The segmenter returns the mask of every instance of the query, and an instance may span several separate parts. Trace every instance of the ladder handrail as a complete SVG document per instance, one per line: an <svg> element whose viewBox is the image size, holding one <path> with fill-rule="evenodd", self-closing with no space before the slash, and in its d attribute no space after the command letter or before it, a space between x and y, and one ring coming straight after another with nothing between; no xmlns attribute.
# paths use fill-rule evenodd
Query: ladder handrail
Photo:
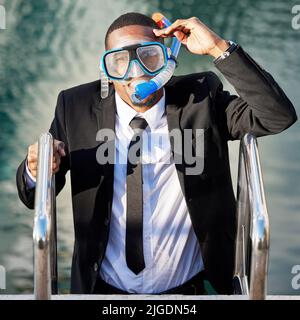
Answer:
<svg viewBox="0 0 300 320"><path fill-rule="evenodd" d="M240 143L237 197L237 228L236 245L235 268L234 278L236 287L236 293L248 295L250 299L265 299L267 288L267 280L268 262L270 239L269 220L264 192L263 182L258 149L256 137L251 134L246 134Z"/></svg>
<svg viewBox="0 0 300 320"><path fill-rule="evenodd" d="M35 299L42 300L51 299L51 293L57 293L57 276L56 223L55 192L55 178L52 172L53 139L51 133L45 133L40 136L38 144L38 166L35 193L35 212L33 234L34 258L34 291Z"/></svg>

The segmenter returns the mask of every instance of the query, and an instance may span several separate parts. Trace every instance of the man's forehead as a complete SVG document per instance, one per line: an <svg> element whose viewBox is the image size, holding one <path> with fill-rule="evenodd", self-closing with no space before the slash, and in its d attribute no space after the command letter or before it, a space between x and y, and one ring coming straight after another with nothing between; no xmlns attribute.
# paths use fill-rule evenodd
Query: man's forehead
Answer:
<svg viewBox="0 0 300 320"><path fill-rule="evenodd" d="M147 38L149 39L143 38L138 38L134 39L123 37L125 38L120 39L111 49L121 48L129 46L136 44L142 44L150 42L154 41L153 40L152 38Z"/></svg>
<svg viewBox="0 0 300 320"><path fill-rule="evenodd" d="M109 37L109 45L110 49L122 47L138 43L142 43L152 41L157 41L160 39L153 34L153 28L149 27L134 25L132 26L128 26L117 29L112 32L111 33Z"/></svg>

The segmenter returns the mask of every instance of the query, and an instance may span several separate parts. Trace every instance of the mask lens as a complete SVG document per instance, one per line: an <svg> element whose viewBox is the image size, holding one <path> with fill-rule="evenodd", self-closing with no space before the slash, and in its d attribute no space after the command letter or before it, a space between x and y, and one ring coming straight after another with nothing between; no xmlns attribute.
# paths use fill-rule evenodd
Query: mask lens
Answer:
<svg viewBox="0 0 300 320"><path fill-rule="evenodd" d="M142 46L138 48L137 49L137 55L140 61L146 69L150 72L156 72L158 71L164 66L165 62L165 57L163 49L158 45L150 45L148 46Z"/></svg>
<svg viewBox="0 0 300 320"><path fill-rule="evenodd" d="M127 71L129 63L129 53L126 49L121 51L111 52L106 55L105 58L105 64L107 71L108 75L115 78L123 78L125 75Z"/></svg>

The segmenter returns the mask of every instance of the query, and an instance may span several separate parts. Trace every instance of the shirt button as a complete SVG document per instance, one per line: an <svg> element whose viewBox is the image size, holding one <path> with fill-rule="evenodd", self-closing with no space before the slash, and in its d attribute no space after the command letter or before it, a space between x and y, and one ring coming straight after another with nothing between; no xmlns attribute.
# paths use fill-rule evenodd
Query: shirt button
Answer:
<svg viewBox="0 0 300 320"><path fill-rule="evenodd" d="M97 272L98 270L98 265L96 261L94 264L94 271Z"/></svg>

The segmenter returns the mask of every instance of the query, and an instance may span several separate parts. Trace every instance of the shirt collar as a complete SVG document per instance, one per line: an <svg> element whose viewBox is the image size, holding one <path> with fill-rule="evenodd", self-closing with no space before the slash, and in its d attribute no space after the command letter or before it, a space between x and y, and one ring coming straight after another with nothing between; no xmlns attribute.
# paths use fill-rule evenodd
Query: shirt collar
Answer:
<svg viewBox="0 0 300 320"><path fill-rule="evenodd" d="M163 88L163 95L159 101L154 105L150 109L143 113L138 113L125 102L121 98L115 90L116 111L122 126L127 127L132 119L137 116L144 118L147 122L151 130L156 129L162 126L166 122L166 117L164 117L165 109L165 91Z"/></svg>

